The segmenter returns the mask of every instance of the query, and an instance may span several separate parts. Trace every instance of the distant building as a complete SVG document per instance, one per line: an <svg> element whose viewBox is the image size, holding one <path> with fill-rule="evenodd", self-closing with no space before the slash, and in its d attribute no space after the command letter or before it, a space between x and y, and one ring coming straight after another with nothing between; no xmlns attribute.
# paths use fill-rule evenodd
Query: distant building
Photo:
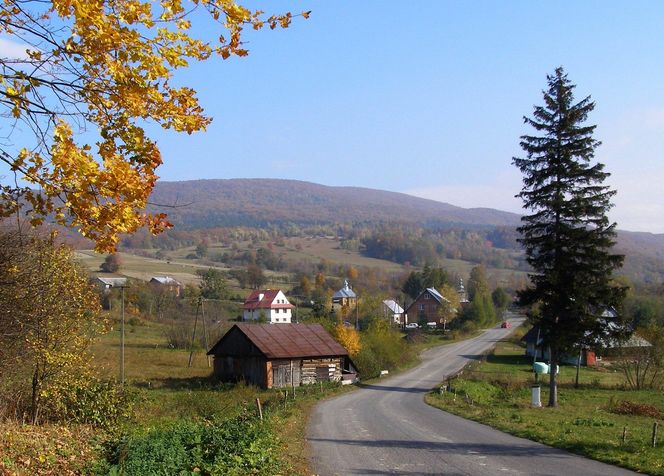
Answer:
<svg viewBox="0 0 664 476"><path fill-rule="evenodd" d="M391 318L391 321L397 324L405 324L404 310L394 299L391 299L382 301L382 305L383 311L385 315Z"/></svg>
<svg viewBox="0 0 664 476"><path fill-rule="evenodd" d="M236 381L241 380L265 388L276 388L312 384L325 381L338 381L343 380L353 382L357 379L355 367L345 348L335 341L329 333L319 324L285 324L276 326L241 323L233 326L207 353L214 356L214 376L223 381Z"/></svg>
<svg viewBox="0 0 664 476"><path fill-rule="evenodd" d="M350 286L346 279L342 288L334 293L332 299L333 307L347 307L351 308L356 306L357 300L357 296Z"/></svg>
<svg viewBox="0 0 664 476"><path fill-rule="evenodd" d="M150 279L149 284L155 288L168 290L170 292L179 297L183 289L183 285L178 281L171 277L167 276L155 276Z"/></svg>
<svg viewBox="0 0 664 476"><path fill-rule="evenodd" d="M459 280L459 284L457 288L457 292L459 296L460 302L462 306L469 303L468 296L467 292L464 286L462 277Z"/></svg>
<svg viewBox="0 0 664 476"><path fill-rule="evenodd" d="M426 289L420 293L414 301L406 308L405 312L410 322L415 322L419 321L432 322L443 324L440 315L440 310L444 303L450 305L450 301L440 294L435 288L431 287Z"/></svg>
<svg viewBox="0 0 664 476"><path fill-rule="evenodd" d="M268 289L264 290L256 290L252 292L243 305L243 321L259 321L263 315L267 323L291 323L292 314L292 310L296 307L291 304L281 290L275 290Z"/></svg>
<svg viewBox="0 0 664 476"><path fill-rule="evenodd" d="M623 340L608 337L599 337L590 345L585 344L581 346L580 365L594 367L599 361L612 359L621 354L625 356L637 352L644 347L650 347L652 343L633 333ZM520 340L526 344L525 355L545 362L549 360L549 349L539 328L535 325ZM579 353L561 355L560 359L561 363L576 365L579 358ZM618 314L612 307L602 313L602 317L615 318ZM613 322L606 323L607 335L620 328Z"/></svg>
<svg viewBox="0 0 664 476"><path fill-rule="evenodd" d="M108 291L112 288L119 288L127 286L127 278L111 277L113 278L103 277L98 277L96 282L103 290Z"/></svg>

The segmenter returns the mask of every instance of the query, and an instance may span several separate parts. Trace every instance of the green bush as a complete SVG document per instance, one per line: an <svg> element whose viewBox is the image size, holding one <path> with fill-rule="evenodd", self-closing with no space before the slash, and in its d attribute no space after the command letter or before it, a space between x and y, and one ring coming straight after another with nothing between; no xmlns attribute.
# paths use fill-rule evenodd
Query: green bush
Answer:
<svg viewBox="0 0 664 476"><path fill-rule="evenodd" d="M262 422L245 414L229 420L196 422L181 420L152 429L143 434L121 437L107 445L107 461L109 465L103 471L111 474L136 475L173 475L188 474L240 476L245 475L273 475L279 473L280 465L276 457L277 451L277 443L267 421Z"/></svg>
<svg viewBox="0 0 664 476"><path fill-rule="evenodd" d="M360 373L363 378L370 378L378 375L381 370L391 370L397 367L404 362L410 360L409 348L399 331L392 327L386 322L382 320L375 320L370 324L368 329L361 333L361 348L360 352L354 359Z"/></svg>
<svg viewBox="0 0 664 476"><path fill-rule="evenodd" d="M45 417L52 421L64 421L72 423L87 424L104 428L110 428L131 416L137 397L136 391L128 387L124 387L109 381L103 381L91 377L85 380L59 382L55 385L49 386L43 396L43 408Z"/></svg>

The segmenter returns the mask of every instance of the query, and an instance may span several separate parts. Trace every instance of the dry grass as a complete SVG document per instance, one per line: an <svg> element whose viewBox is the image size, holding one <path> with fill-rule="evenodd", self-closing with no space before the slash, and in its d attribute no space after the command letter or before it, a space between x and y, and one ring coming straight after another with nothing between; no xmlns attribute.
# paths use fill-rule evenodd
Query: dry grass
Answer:
<svg viewBox="0 0 664 476"><path fill-rule="evenodd" d="M95 457L97 449L95 443L98 434L92 428L85 426L45 425L37 427L10 421L0 422L0 474L7 475L27 476L32 475L74 475L87 474L86 469L91 460Z"/></svg>

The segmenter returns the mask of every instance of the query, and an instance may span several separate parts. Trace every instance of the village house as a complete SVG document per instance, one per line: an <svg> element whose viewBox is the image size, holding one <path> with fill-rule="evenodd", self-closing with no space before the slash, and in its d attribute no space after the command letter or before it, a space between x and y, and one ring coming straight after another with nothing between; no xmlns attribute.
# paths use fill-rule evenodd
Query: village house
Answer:
<svg viewBox="0 0 664 476"><path fill-rule="evenodd" d="M245 382L269 389L331 381L343 381L354 382L357 376L355 367L345 348L335 341L329 333L319 324L288 324L278 325L237 323L209 350L208 355L214 356L214 376L224 382L245 380Z"/></svg>
<svg viewBox="0 0 664 476"><path fill-rule="evenodd" d="M579 365L592 367L597 365L600 361L609 361L620 355L629 355L636 352L641 348L652 346L649 342L641 337L633 333L622 341L614 338L598 338L593 345L586 345L580 346L580 352L574 355L570 354L563 355L560 359L561 363L576 365L580 358ZM539 327L535 326L530 329L521 339L526 345L525 355L541 361L547 362L549 359L549 351ZM616 311L612 309L607 309L603 314L604 317L616 318ZM619 328L617 324L610 322L606 325L615 329Z"/></svg>
<svg viewBox="0 0 664 476"><path fill-rule="evenodd" d="M243 307L243 321L261 321L271 323L291 323L292 315L292 310L296 307L291 304L281 290L274 290L268 289L264 290L254 290L245 301Z"/></svg>
<svg viewBox="0 0 664 476"><path fill-rule="evenodd" d="M443 322L440 316L442 305L450 305L450 301L440 294L435 288L431 287L426 289L420 293L414 301L406 308L405 312L409 319L413 322L421 321L426 322L435 322L442 325Z"/></svg>
<svg viewBox="0 0 664 476"><path fill-rule="evenodd" d="M155 276L150 279L149 283L153 288L157 289L166 290L172 293L177 297L179 297L182 291L183 287L181 283L173 278L169 276Z"/></svg>
<svg viewBox="0 0 664 476"><path fill-rule="evenodd" d="M382 300L382 307L384 315L390 319L390 321L396 324L405 324L405 317L404 310L394 299Z"/></svg>

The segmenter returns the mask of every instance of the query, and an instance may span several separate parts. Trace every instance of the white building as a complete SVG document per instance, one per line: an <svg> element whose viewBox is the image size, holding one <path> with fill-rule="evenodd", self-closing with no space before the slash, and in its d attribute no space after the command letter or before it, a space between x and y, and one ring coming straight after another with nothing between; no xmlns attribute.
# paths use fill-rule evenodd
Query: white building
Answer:
<svg viewBox="0 0 664 476"><path fill-rule="evenodd" d="M386 316L391 317L392 322L396 324L400 324L404 323L404 310L394 299L391 299L382 301L383 312Z"/></svg>
<svg viewBox="0 0 664 476"><path fill-rule="evenodd" d="M291 323L292 311L295 307L288 300L281 290L257 290L252 292L243 305L243 321L260 320L263 315L266 322L273 323Z"/></svg>

